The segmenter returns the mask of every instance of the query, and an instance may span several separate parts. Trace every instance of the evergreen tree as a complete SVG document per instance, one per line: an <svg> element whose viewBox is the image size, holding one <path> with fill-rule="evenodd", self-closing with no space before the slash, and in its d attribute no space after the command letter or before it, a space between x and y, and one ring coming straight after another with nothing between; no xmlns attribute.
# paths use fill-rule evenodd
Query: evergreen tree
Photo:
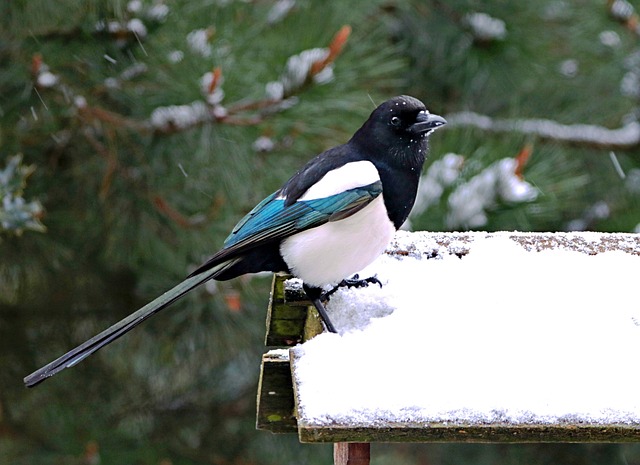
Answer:
<svg viewBox="0 0 640 465"><path fill-rule="evenodd" d="M440 150L431 159L436 166L432 178L444 170L445 180L439 181L442 193L426 203L432 206L412 222L419 229L557 230L640 231L640 201L638 184L640 161L635 153L640 141L640 126L636 120L639 94L637 13L627 1L574 3L560 1L513 3L494 1L483 5L468 1L417 3L400 14L396 32L411 58L409 90L427 99L439 111L443 106L451 123L438 141ZM461 156L437 160L448 151ZM513 159L497 167L498 160Z"/></svg>
<svg viewBox="0 0 640 465"><path fill-rule="evenodd" d="M387 37L381 8L369 2L330 5L287 2L131 2L19 2L5 7L2 47L2 159L9 159L2 172L13 177L11 199L22 199L23 225L2 221L0 280L4 335L2 386L2 420L13 435L1 438L0 450L13 460L25 453L28 463L78 455L86 445L99 445L104 463L139 460L154 463L167 456L175 463L223 461L230 457L281 464L283 451L264 456L265 437L255 434L255 397L270 277L214 284L198 290L148 326L83 366L73 376L36 391L23 392L18 381L29 370L80 342L177 282L218 247L239 218L316 153L344 141L378 101L395 89L403 63ZM20 232L44 224L47 232ZM12 203L3 203L9 214L17 210Z"/></svg>

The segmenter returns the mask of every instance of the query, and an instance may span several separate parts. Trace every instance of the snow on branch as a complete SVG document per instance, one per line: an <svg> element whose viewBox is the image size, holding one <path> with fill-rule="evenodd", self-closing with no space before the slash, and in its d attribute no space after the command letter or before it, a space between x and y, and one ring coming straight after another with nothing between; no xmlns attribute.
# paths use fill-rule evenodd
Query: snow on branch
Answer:
<svg viewBox="0 0 640 465"><path fill-rule="evenodd" d="M464 163L464 156L450 152L431 164L428 170L421 178L415 204L410 215L410 220L421 215L432 206L440 203L445 190L455 185L454 189L447 198L448 210L446 220L448 229L483 227L488 221L488 211L503 203L512 204L534 201L538 195L538 190L524 179L523 170L533 150L532 145L526 144L517 156L504 158L496 161L471 178L463 182L459 180ZM412 229L409 220L402 229Z"/></svg>
<svg viewBox="0 0 640 465"><path fill-rule="evenodd" d="M617 129L611 129L596 125L580 124L562 124L552 120L544 119L495 119L488 116L472 112L461 112L446 116L449 126L473 127L492 132L514 132L532 135L551 140L582 145L589 145L609 149L630 149L640 144L640 123L633 121L627 123Z"/></svg>
<svg viewBox="0 0 640 465"><path fill-rule="evenodd" d="M78 117L90 123L96 120L120 127L142 132L153 132L159 134L169 134L194 128L212 122L234 125L257 125L267 116L290 107L297 102L296 96L311 84L324 84L333 80L333 63L342 52L351 32L350 26L345 25L336 33L327 47L305 50L289 58L279 79L266 84L266 97L255 100L241 100L228 106L222 104L225 94L222 88L224 78L222 68L216 67L202 76L199 83L203 99L188 103L161 106L154 109L147 120L136 120L90 104L84 96L77 93L44 63L42 55L36 53L33 57L31 70L35 91L42 90L58 92L66 102L71 102ZM144 63L136 63L123 71L119 76L107 78L104 82L104 88L117 89L123 84L150 70ZM211 30L195 30L186 37L191 50L205 57L209 57ZM102 22L98 27L113 32L121 32L120 23L107 24ZM166 11L163 7L160 12L152 11L146 14L156 21L162 21ZM136 0L129 2L129 12L140 13L141 4ZM180 62L184 53L175 50L169 59L173 62ZM138 41L144 36L141 30L132 29ZM105 54L104 59L115 64L117 60ZM34 111L34 119L38 118Z"/></svg>
<svg viewBox="0 0 640 465"><path fill-rule="evenodd" d="M488 43L494 41L499 41L504 40L507 34L506 25L503 20L492 17L486 13L478 12L465 14L463 21L467 26L476 41L480 43Z"/></svg>
<svg viewBox="0 0 640 465"><path fill-rule="evenodd" d="M634 6L626 0L609 0L608 3L609 12L612 17L620 22L637 35L640 35L640 17L636 12Z"/></svg>
<svg viewBox="0 0 640 465"><path fill-rule="evenodd" d="M271 100L280 101L289 97L296 93L309 83L324 84L333 80L333 70L332 63L341 52L351 32L351 27L345 24L336 34L327 48L316 48L305 50L298 54L292 56L288 59L283 72L279 79L266 85L266 93Z"/></svg>
<svg viewBox="0 0 640 465"><path fill-rule="evenodd" d="M27 230L42 232L47 230L41 221L45 210L39 200L26 201L24 197L24 191L29 177L35 170L35 165L24 165L22 153L7 158L5 167L0 169L0 233L9 233L20 235Z"/></svg>
<svg viewBox="0 0 640 465"><path fill-rule="evenodd" d="M260 123L266 115L285 109L296 103L295 95L311 83L324 84L333 80L333 62L341 54L352 29L346 24L335 35L327 48L316 48L304 51L289 58L279 79L266 85L266 98L261 100L241 101L227 106L223 106L224 92L222 88L223 78L222 69L218 67L207 73L201 79L201 88L205 102L195 101L190 104L159 107L153 111L147 125L156 133L168 133L188 129L213 121L221 123L239 125L252 125ZM190 33L190 42L194 40ZM205 44L208 40L203 39Z"/></svg>
<svg viewBox="0 0 640 465"><path fill-rule="evenodd" d="M495 205L499 200L509 203L519 203L533 201L538 197L538 189L516 175L516 169L518 165L518 160L513 158L504 158L495 162L467 182L457 187L451 194L448 199L449 212L446 219L449 229L464 228L477 228L487 224L488 220L486 211Z"/></svg>

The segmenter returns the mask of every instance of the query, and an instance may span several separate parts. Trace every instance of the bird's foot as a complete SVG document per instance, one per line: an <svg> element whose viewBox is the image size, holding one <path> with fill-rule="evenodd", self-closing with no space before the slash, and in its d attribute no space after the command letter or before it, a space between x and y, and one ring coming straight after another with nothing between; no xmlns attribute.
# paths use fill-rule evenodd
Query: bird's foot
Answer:
<svg viewBox="0 0 640 465"><path fill-rule="evenodd" d="M350 288L356 288L367 287L371 284L378 284L382 289L382 282L375 275L364 279L360 279L358 274L356 274L350 278L344 279L336 286L322 295L321 299L326 300L332 295L339 289L343 287Z"/></svg>
<svg viewBox="0 0 640 465"><path fill-rule="evenodd" d="M309 298L316 309L320 317L323 322L325 327L328 332L337 333L337 331L335 327L331 321L322 302L322 289L318 287L312 287L307 285L303 282L303 289Z"/></svg>
<svg viewBox="0 0 640 465"><path fill-rule="evenodd" d="M341 287L354 288L366 287L370 284L377 284L382 287L381 281L375 276L363 279L359 278L358 274L356 274L351 278L345 279L332 289L326 292L322 292L322 289L317 287L310 287L303 283L303 289L316 309L328 332L337 333L337 331L330 319L323 304L327 299Z"/></svg>

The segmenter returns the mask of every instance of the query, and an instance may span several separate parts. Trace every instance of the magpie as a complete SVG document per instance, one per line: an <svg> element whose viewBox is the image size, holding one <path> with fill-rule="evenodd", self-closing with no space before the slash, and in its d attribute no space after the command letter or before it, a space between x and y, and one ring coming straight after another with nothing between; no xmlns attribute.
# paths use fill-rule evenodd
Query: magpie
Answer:
<svg viewBox="0 0 640 465"><path fill-rule="evenodd" d="M281 188L264 199L237 224L224 242L223 247L179 284L119 322L24 378L25 386L31 387L67 368L71 367L126 333L197 286L211 279L228 280L244 274L264 271L289 272L303 281L303 289L319 313L328 331L336 332L322 304L326 288L342 284L362 285L375 280L346 279L367 266L382 254L395 233L407 218L414 203L422 167L427 154L429 134L446 123L445 118L429 113L421 100L405 95L392 98L378 106L348 142L330 149L316 156L288 180Z"/></svg>

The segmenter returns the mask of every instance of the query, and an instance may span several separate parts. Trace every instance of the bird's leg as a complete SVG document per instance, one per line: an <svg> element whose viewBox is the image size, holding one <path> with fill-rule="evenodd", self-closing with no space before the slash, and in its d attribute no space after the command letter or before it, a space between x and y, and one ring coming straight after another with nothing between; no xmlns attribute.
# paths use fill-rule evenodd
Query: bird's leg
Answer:
<svg viewBox="0 0 640 465"><path fill-rule="evenodd" d="M339 289L342 287L353 288L367 287L368 285L373 283L377 284L382 288L382 283L376 276L360 279L358 274L356 274L351 278L343 279L339 284L330 290L321 295L322 300L326 300Z"/></svg>
<svg viewBox="0 0 640 465"><path fill-rule="evenodd" d="M303 289L306 294L309 298L318 312L328 332L337 333L335 327L329 318L325 308L322 302L322 298L323 294L321 288L311 287L303 283Z"/></svg>

